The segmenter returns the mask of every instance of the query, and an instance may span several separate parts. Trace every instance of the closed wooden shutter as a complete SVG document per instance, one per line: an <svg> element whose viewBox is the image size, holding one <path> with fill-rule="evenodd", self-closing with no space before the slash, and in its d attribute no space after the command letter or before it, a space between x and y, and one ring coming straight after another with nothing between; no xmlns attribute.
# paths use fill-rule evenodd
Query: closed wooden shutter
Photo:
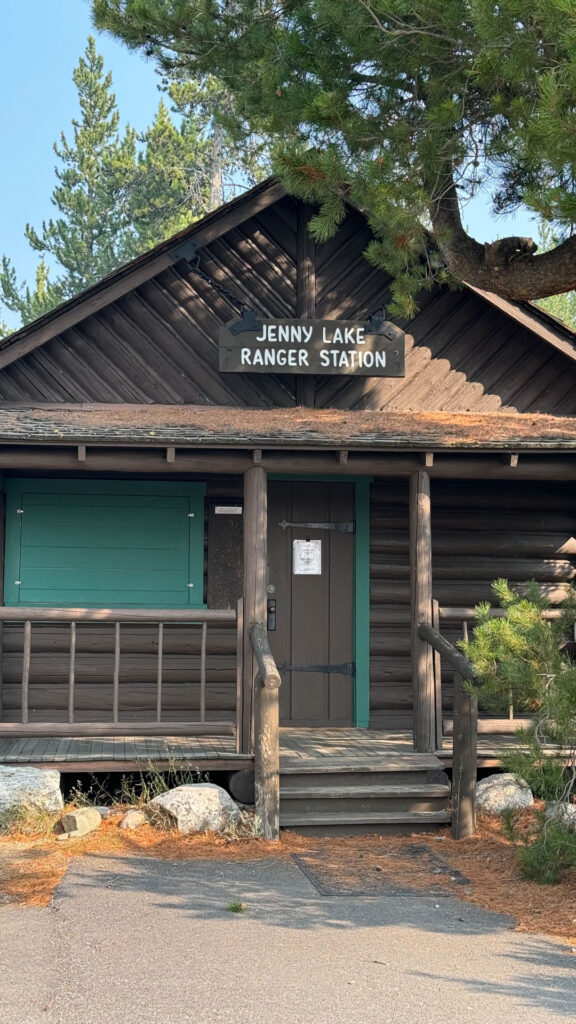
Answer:
<svg viewBox="0 0 576 1024"><path fill-rule="evenodd" d="M7 605L74 607L203 607L204 485L198 483L62 480L8 480L7 487L5 600Z"/></svg>

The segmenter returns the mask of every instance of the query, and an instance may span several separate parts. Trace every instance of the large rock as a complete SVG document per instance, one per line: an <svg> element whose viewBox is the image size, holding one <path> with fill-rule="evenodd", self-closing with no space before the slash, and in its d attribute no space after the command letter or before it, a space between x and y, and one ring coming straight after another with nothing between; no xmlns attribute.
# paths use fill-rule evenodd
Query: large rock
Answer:
<svg viewBox="0 0 576 1024"><path fill-rule="evenodd" d="M57 813L62 810L64 805L60 785L60 773L56 770L40 769L28 766L0 766L0 814L22 811L32 809L50 813Z"/></svg>
<svg viewBox="0 0 576 1024"><path fill-rule="evenodd" d="M549 819L560 822L566 828L572 830L576 830L576 804L565 802L551 802L546 804L545 812L545 816Z"/></svg>
<svg viewBox="0 0 576 1024"><path fill-rule="evenodd" d="M479 810L494 814L500 814L507 810L514 810L526 808L532 806L534 802L532 791L525 781L510 773L491 775L481 780L477 786L477 806Z"/></svg>
<svg viewBox="0 0 576 1024"><path fill-rule="evenodd" d="M179 786L152 799L147 805L147 812L152 824L159 824L165 827L174 828L185 834L204 831L219 832L237 824L241 817L239 809L226 791L215 784L203 783Z"/></svg>

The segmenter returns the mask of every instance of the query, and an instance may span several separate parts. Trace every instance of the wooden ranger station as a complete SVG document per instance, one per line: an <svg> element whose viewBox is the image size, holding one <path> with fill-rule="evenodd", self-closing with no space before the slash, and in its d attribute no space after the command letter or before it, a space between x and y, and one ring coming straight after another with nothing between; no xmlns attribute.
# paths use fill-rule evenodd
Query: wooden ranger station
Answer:
<svg viewBox="0 0 576 1024"><path fill-rule="evenodd" d="M351 207L336 237L316 247L306 229L311 211L269 179L0 344L0 464L5 526L2 540L0 761L104 772L179 757L206 770L232 772L231 789L243 790L255 761L257 800L267 836L276 836L279 825L309 830L415 828L448 820L449 789L441 766L451 763L451 672L416 631L422 622L436 625L450 640L459 637L497 576L519 584L533 576L555 601L576 572L576 337L568 328L532 304L511 303L469 287L426 294L412 322L393 324L386 317L390 280L362 257L371 235L362 213ZM506 718L481 720L480 761L493 764L516 724Z"/></svg>

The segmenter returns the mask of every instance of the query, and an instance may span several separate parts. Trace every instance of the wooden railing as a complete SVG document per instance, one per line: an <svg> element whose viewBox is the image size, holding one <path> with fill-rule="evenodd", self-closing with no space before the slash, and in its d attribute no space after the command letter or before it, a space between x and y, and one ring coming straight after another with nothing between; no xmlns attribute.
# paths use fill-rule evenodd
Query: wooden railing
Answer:
<svg viewBox="0 0 576 1024"><path fill-rule="evenodd" d="M254 759L256 812L261 822L263 838L270 840L279 840L280 793L279 788L279 692L281 678L268 642L267 628L264 624L256 623L250 629L249 634L258 669L254 682Z"/></svg>
<svg viewBox="0 0 576 1024"><path fill-rule="evenodd" d="M456 840L474 835L476 828L476 799L478 700L475 688L478 682L473 666L463 653L457 650L438 630L426 623L418 625L418 636L430 645L450 666L454 673L454 715L452 773L452 835Z"/></svg>
<svg viewBox="0 0 576 1024"><path fill-rule="evenodd" d="M240 735L243 707L242 663L243 625L241 600L236 609L91 609L0 607L0 629L4 632L5 623L23 623L21 682L21 713L19 722L0 721L0 736L113 736L127 734L138 736L219 736ZM67 722L31 721L29 696L32 653L33 625L46 624L69 625L67 688ZM112 683L111 720L94 722L77 721L75 696L77 672L78 623L110 624L114 626ZM165 627L170 624L200 628L200 649L198 718L193 721L163 721L163 688L165 676ZM120 721L122 665L122 627L128 624L148 624L157 626L155 685L155 717L153 721ZM207 661L209 625L236 624L236 674L235 717L229 721L207 721ZM0 677L0 712L2 706Z"/></svg>

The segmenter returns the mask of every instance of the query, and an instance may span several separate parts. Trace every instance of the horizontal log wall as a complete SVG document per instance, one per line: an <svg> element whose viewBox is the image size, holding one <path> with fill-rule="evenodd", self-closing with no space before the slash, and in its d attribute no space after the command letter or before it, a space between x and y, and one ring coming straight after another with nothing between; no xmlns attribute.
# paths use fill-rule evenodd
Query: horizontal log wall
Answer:
<svg viewBox="0 0 576 1024"><path fill-rule="evenodd" d="M412 724L412 693L409 540L408 479L379 481L374 483L371 492L370 588L371 601L370 622L370 726L378 728L409 728Z"/></svg>
<svg viewBox="0 0 576 1024"><path fill-rule="evenodd" d="M520 586L533 577L554 603L563 599L567 582L576 581L576 491L574 483L533 483L506 481L432 480L433 595L442 605L471 606L492 597L491 582L501 576ZM404 480L376 481L371 489L371 726L403 729L411 726L412 697L410 679L410 611L408 485ZM445 668L443 683L444 711L451 712L452 688L451 672ZM454 624L442 623L442 632L453 642L459 638L459 628Z"/></svg>

